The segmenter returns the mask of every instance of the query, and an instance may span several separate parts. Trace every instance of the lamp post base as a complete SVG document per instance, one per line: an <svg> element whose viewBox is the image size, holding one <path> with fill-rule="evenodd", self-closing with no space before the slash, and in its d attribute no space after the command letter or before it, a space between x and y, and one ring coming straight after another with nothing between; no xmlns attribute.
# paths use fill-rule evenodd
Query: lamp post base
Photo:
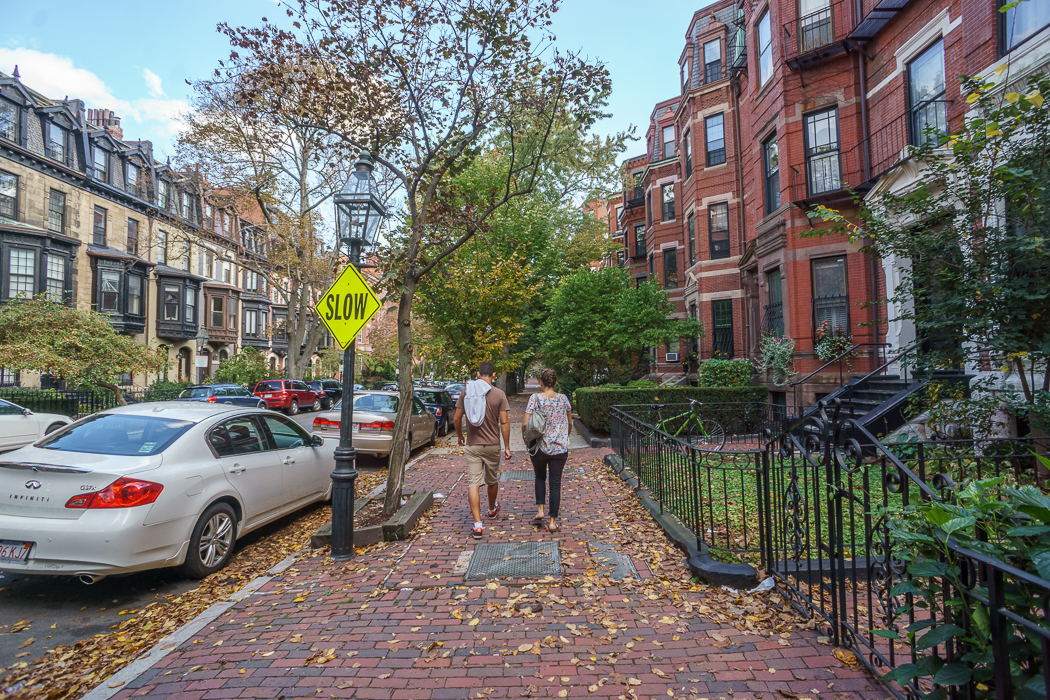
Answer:
<svg viewBox="0 0 1050 700"><path fill-rule="evenodd" d="M355 483L358 473L355 468L356 452L353 447L345 448L341 446L335 449L335 469L330 476L333 482L332 505L332 541L330 558L334 561L345 561L353 558L355 554L353 545L354 533L354 519Z"/></svg>

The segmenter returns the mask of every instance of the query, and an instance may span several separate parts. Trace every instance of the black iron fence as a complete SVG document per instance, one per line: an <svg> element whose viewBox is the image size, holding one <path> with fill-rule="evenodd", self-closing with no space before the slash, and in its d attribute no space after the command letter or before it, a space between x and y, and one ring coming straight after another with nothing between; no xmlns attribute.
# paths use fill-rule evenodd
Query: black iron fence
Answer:
<svg viewBox="0 0 1050 700"><path fill-rule="evenodd" d="M2 387L0 391L0 400L7 401L35 412L62 414L70 417L98 412L118 405L118 401L112 391L103 389L85 390L45 389L22 387ZM181 388L162 389L138 388L122 389L125 402L129 404L176 399Z"/></svg>
<svg viewBox="0 0 1050 700"><path fill-rule="evenodd" d="M965 534L979 545L987 541L990 522L979 518L935 525L940 554L915 558L915 543L896 539L893 526L916 505L937 504L954 513L961 484L996 476L1007 486L1045 488L1048 474L1035 455L1047 453L1047 439L991 438L883 443L857 422L839 415L838 406L822 402L817 411L788 426L781 407L725 404L615 406L611 412L612 446L664 509L673 514L721 559L751 562L766 569L785 598L804 615L814 619L834 644L850 648L864 666L885 680L885 688L898 698L921 697L939 688L943 697L976 698L1046 697L1050 684L1050 580L984 546L963 547L957 540ZM1033 529L1012 531L1015 538L1032 537L1041 525L1050 528L1050 501L1036 488L1027 496L1044 509L1007 514L1008 525ZM694 412L704 419L724 419L726 442L721 448L693 440L680 427Z"/></svg>

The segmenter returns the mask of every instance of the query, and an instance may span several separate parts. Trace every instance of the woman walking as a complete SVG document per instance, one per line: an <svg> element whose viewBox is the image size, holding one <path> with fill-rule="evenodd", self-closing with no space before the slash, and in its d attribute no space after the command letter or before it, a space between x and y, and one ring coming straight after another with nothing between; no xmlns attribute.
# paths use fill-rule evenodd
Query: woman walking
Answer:
<svg viewBox="0 0 1050 700"><path fill-rule="evenodd" d="M523 437L531 414L539 408L546 416L546 424L540 441L539 450L531 456L535 474L535 490L538 515L530 522L537 526L543 526L545 518L544 506L547 499L546 486L548 471L550 478L550 488L547 530L552 533L560 531L557 521L559 514L562 475L568 454L569 434L571 430L571 406L567 396L555 392L558 377L553 369L543 369L539 375L541 391L530 396L522 426Z"/></svg>

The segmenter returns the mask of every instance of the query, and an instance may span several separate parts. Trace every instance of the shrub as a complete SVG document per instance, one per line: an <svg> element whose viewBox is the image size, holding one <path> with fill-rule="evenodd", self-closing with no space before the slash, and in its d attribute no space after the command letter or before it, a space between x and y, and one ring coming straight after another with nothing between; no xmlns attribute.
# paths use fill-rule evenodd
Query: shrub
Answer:
<svg viewBox="0 0 1050 700"><path fill-rule="evenodd" d="M709 359L700 365L698 375L698 382L700 387L717 387L748 386L754 371L753 365L745 359L731 360Z"/></svg>
<svg viewBox="0 0 1050 700"><path fill-rule="evenodd" d="M793 356L795 345L794 340L769 333L763 336L761 340L761 358L754 361L756 370L760 372L766 371L770 372L770 381L777 386L783 386L787 384L790 377L797 373L793 371L794 365Z"/></svg>
<svg viewBox="0 0 1050 700"><path fill-rule="evenodd" d="M159 380L152 383L142 395L141 401L146 402L165 401L174 399L185 387L193 385L187 381L179 381Z"/></svg>
<svg viewBox="0 0 1050 700"><path fill-rule="evenodd" d="M635 380L628 382L627 387L649 388L656 387L658 386L658 382L651 380Z"/></svg>
<svg viewBox="0 0 1050 700"><path fill-rule="evenodd" d="M768 401L768 390L764 387L749 387L645 387L614 389L606 389L602 387L582 387L576 390L574 397L574 407L581 419L588 427L606 432L610 429L610 407L617 405L646 404L659 403L663 404L684 403L691 399L705 403L734 403L753 402L761 405Z"/></svg>

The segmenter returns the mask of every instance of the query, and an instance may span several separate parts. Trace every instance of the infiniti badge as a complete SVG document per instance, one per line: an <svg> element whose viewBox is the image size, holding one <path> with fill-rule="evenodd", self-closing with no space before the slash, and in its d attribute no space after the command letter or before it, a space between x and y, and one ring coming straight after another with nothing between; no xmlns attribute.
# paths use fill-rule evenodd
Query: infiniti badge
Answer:
<svg viewBox="0 0 1050 700"><path fill-rule="evenodd" d="M35 490L41 488L41 483L35 480L31 480L26 482L25 487L28 489Z"/></svg>

